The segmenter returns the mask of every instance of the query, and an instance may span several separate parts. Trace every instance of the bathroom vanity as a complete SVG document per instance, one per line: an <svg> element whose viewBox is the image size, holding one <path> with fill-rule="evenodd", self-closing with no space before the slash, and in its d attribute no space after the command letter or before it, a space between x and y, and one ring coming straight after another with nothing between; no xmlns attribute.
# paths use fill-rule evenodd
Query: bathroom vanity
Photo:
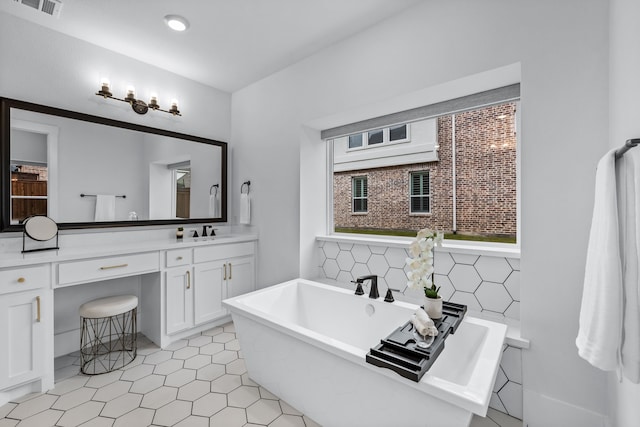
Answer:
<svg viewBox="0 0 640 427"><path fill-rule="evenodd" d="M13 398L35 391L42 391L52 388L54 383L54 294L62 289L80 289L86 285L110 286L112 279L136 277L139 281L139 330L162 348L177 340L228 321L228 311L222 305L223 299L255 290L255 259L257 236L245 234L196 239L113 242L103 244L64 246L62 250L23 254L18 250L2 252L0 258L0 339L3 344L0 348L0 406Z"/></svg>

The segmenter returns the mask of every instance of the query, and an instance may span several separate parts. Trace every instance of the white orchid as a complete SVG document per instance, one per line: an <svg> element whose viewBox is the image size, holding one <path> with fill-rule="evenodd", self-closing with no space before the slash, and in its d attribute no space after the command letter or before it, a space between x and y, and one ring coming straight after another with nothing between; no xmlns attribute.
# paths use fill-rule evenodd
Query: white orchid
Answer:
<svg viewBox="0 0 640 427"><path fill-rule="evenodd" d="M443 232L439 232L426 228L418 231L416 238L410 245L409 250L411 257L406 259L406 264L410 267L411 271L407 273L408 282L407 286L413 289L424 289L431 288L433 284L434 264L434 246L441 246L444 236Z"/></svg>

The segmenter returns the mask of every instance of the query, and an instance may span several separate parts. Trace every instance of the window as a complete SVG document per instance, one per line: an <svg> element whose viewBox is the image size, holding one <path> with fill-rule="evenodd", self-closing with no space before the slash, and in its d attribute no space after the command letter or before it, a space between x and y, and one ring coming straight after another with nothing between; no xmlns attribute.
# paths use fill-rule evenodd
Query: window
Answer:
<svg viewBox="0 0 640 427"><path fill-rule="evenodd" d="M367 183L367 176L362 176L358 177L352 177L352 198L353 202L352 205L352 209L353 213L367 213L367 201L368 203L367 196L368 192Z"/></svg>
<svg viewBox="0 0 640 427"><path fill-rule="evenodd" d="M407 142L409 141L409 125L407 123L388 127L376 129L364 132L348 135L348 149L357 149L377 146L390 143Z"/></svg>
<svg viewBox="0 0 640 427"><path fill-rule="evenodd" d="M389 128L389 141L391 142L396 141L403 140L407 139L407 124L397 126L393 126Z"/></svg>
<svg viewBox="0 0 640 427"><path fill-rule="evenodd" d="M363 134L356 134L354 135L350 135L349 137L349 141L348 145L349 149L362 147L363 143Z"/></svg>
<svg viewBox="0 0 640 427"><path fill-rule="evenodd" d="M410 212L413 214L419 214L430 213L430 194L429 171L422 171L418 172L410 172Z"/></svg>
<svg viewBox="0 0 640 427"><path fill-rule="evenodd" d="M368 145L373 145L382 143L384 140L384 133L382 129L377 129L379 130L373 130L368 132Z"/></svg>
<svg viewBox="0 0 640 427"><path fill-rule="evenodd" d="M402 236L414 236L418 230L427 227L444 232L447 239L516 243L518 220L517 133L518 101L508 100L452 113L445 112L406 124L395 124L385 127L376 122L371 131L356 133L351 129L328 140L333 142L332 174L333 178L333 229L337 232ZM357 142L360 147L350 152Z"/></svg>

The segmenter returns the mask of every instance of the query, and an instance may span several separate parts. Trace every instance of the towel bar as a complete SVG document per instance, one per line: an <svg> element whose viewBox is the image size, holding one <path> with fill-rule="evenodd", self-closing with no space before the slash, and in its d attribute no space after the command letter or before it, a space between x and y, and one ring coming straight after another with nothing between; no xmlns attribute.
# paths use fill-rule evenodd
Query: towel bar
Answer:
<svg viewBox="0 0 640 427"><path fill-rule="evenodd" d="M633 138L635 139L630 139L626 141L624 146L623 146L617 150L616 149L615 156L616 160L621 158L627 151L636 146L640 143L640 138Z"/></svg>
<svg viewBox="0 0 640 427"><path fill-rule="evenodd" d="M93 194L86 194L82 193L81 192L80 197L97 197L97 195ZM119 198L126 198L126 195L117 195L114 197Z"/></svg>

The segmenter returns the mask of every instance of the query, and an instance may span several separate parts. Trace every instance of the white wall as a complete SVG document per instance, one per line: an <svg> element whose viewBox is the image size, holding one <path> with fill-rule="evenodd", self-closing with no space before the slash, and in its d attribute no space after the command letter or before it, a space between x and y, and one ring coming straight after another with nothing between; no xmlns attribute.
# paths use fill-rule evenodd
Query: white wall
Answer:
<svg viewBox="0 0 640 427"><path fill-rule="evenodd" d="M11 129L11 140L15 142L15 147L11 152L11 160L42 163L46 164L47 160L47 138L45 134L38 133L30 131L15 129Z"/></svg>
<svg viewBox="0 0 640 427"><path fill-rule="evenodd" d="M179 76L120 54L36 25L0 11L0 54L3 59L0 69L0 96L17 99L148 126L224 141L230 141L230 94ZM157 92L160 97L167 96L179 99L182 117L174 117L170 114L150 112L142 116L134 113L127 104L102 98L94 95L99 88L100 78L108 75L115 96L124 96L127 85L135 86L137 95L144 100L150 98L150 92Z"/></svg>
<svg viewBox="0 0 640 427"><path fill-rule="evenodd" d="M610 0L610 110L609 115L610 121L609 144L611 148L621 146L626 139L640 137L640 104L637 99L640 94L640 53L637 43L640 38L640 28L637 24L637 18L640 14L640 3L636 0ZM610 425L620 427L629 427L637 425L640 414L640 385L630 383L625 379L623 383L618 382L615 374L610 374L608 386Z"/></svg>
<svg viewBox="0 0 640 427"><path fill-rule="evenodd" d="M581 415L598 425L605 410L604 397L605 376L578 358L575 343L587 238L591 213L595 164L607 147L608 121L608 3L604 0L539 1L533 2L455 0L446 2L425 2L232 95L233 182L251 178L255 223L260 229L258 284L264 286L311 272L311 268L300 263L314 258L307 252L316 231L321 228L307 219L321 216L323 192L316 192L326 177L308 164L323 151L310 148L320 140L302 127L331 117L336 125L355 110L368 105L384 106L384 101L506 65L520 63L522 100L522 328L524 337L531 340L531 349L523 353L525 422L530 417L530 427L560 425L549 410L536 417L537 410L554 402L576 412L590 408ZM376 57L375 66L362 67Z"/></svg>

